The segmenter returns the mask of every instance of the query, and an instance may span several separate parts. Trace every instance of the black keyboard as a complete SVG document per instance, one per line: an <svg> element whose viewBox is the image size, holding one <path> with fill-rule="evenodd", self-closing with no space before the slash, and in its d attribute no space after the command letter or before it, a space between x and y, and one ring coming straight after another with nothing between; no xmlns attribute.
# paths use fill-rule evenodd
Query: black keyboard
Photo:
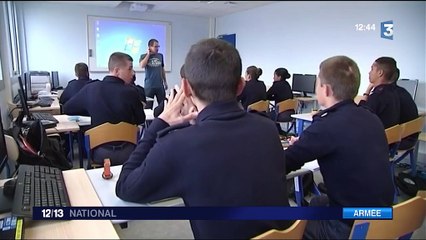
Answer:
<svg viewBox="0 0 426 240"><path fill-rule="evenodd" d="M31 218L33 213L32 207L66 207L71 206L63 177L62 172L59 168L36 165L20 165L14 195L14 201L12 209L12 215L17 216Z"/></svg>
<svg viewBox="0 0 426 240"><path fill-rule="evenodd" d="M32 112L31 114L33 119L36 119L50 121L55 123L59 123L59 122L51 113L43 112Z"/></svg>

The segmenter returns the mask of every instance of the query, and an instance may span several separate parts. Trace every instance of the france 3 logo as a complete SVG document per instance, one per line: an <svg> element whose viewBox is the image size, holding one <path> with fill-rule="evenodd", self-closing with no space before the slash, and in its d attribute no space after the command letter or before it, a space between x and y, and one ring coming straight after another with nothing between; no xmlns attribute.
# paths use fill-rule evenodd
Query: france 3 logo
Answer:
<svg viewBox="0 0 426 240"><path fill-rule="evenodd" d="M387 39L389 40L393 40L394 32L394 25L392 20L389 21L381 22L381 38Z"/></svg>

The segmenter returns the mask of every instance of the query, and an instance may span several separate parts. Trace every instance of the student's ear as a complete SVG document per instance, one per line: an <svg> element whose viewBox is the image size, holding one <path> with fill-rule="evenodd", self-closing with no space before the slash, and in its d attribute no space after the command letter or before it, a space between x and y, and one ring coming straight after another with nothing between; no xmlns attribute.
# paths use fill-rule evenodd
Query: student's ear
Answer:
<svg viewBox="0 0 426 240"><path fill-rule="evenodd" d="M246 82L244 78L242 76L238 84L237 89L237 96L239 96L242 92L245 86Z"/></svg>
<svg viewBox="0 0 426 240"><path fill-rule="evenodd" d="M332 85L326 84L325 85L325 91L326 91L325 93L327 97L330 97L334 95L332 94L334 94L332 89L331 86Z"/></svg>
<svg viewBox="0 0 426 240"><path fill-rule="evenodd" d="M191 86L190 85L188 80L184 78L182 78L181 81L181 86L183 89L183 91L186 97L189 97L193 95L193 91Z"/></svg>

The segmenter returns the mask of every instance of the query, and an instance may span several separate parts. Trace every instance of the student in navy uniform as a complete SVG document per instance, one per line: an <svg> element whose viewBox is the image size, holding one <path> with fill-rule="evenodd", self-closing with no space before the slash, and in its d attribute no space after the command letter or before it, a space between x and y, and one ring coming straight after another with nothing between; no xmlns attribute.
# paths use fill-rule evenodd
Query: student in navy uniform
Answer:
<svg viewBox="0 0 426 240"><path fill-rule="evenodd" d="M146 131L144 137L123 167L116 186L116 195L126 201L146 203L170 197L182 197L186 206L289 206L285 178L285 161L281 144L274 123L268 118L257 113L246 112L238 105L237 96L244 88L244 81L241 77L242 68L240 55L233 46L222 40L213 38L202 40L191 47L185 61L185 77L176 95L172 94L162 113L154 120ZM205 238L214 239L222 238L229 239L248 239L273 228L285 229L294 221L262 220L237 221L233 220L190 220L195 239ZM199 112L182 111L184 100L190 100ZM195 120L194 125L188 124L188 120ZM257 139L252 141L247 139Z"/></svg>
<svg viewBox="0 0 426 240"><path fill-rule="evenodd" d="M82 63L77 63L75 66L75 75L77 78L70 81L68 83L66 87L61 95L59 100L60 104L64 104L78 92L88 83L92 81L90 78L90 76L87 64L80 62Z"/></svg>
<svg viewBox="0 0 426 240"><path fill-rule="evenodd" d="M292 90L290 84L286 80L291 76L286 68L277 68L274 72L273 85L268 89L267 94L267 100L275 101L275 105L276 104L289 99L293 99L293 95ZM292 119L291 114L295 114L294 110L288 110L279 114L277 118L275 110L271 112L271 117L274 121L276 119L279 121L286 122L290 122ZM286 134L286 132L282 130L280 124L276 124L280 134Z"/></svg>
<svg viewBox="0 0 426 240"><path fill-rule="evenodd" d="M417 106L413 98L409 92L404 88L397 85L400 73L400 69L396 68L396 77L393 83L396 87L400 102L400 124L413 120L419 117L418 110ZM415 145L418 139L420 133L415 133L402 139L399 145L399 150L404 150L409 149Z"/></svg>
<svg viewBox="0 0 426 240"><path fill-rule="evenodd" d="M249 105L253 103L257 102L261 100L266 100L266 87L263 81L260 81L259 78L262 74L262 69L255 66L249 66L246 70L245 78L246 80L246 84L244 89L242 93L238 96L238 100L241 101L242 106L246 110Z"/></svg>
<svg viewBox="0 0 426 240"><path fill-rule="evenodd" d="M327 190L327 195L316 196L310 201L310 206L351 207L390 207L393 202L393 195L394 191L391 173L389 167L389 153L384 128L379 118L368 110L355 104L353 100L357 94L360 83L360 73L357 64L351 59L345 56L335 56L325 60L320 64L318 77L316 83L316 94L319 105L324 109L313 116L313 123L302 132L299 138L291 137L290 145L284 152L288 172L299 168L305 163L317 159ZM322 220L320 221L308 221L303 239L348 239L354 221L330 220Z"/></svg>
<svg viewBox="0 0 426 240"><path fill-rule="evenodd" d="M359 104L367 108L377 115L381 120L385 128L385 129L400 123L400 101L395 84L391 84L394 82L397 67L396 66L396 62L393 58L387 57L379 57L372 65L369 74L369 79L370 83Z"/></svg>
<svg viewBox="0 0 426 240"><path fill-rule="evenodd" d="M141 68L145 68L145 82L144 84L146 96L152 98L156 97L158 105L165 100L165 91L168 88L164 66L164 58L162 54L158 52L160 47L158 40L154 39L150 39L148 42L148 48L147 53L140 56L139 63ZM153 102L151 101L147 103L146 108L152 109Z"/></svg>
<svg viewBox="0 0 426 240"><path fill-rule="evenodd" d="M91 124L90 129L107 122L115 124L121 122L126 122L132 124L139 125L145 123L145 115L142 103L140 100L137 90L131 85L134 73L133 66L133 60L131 56L127 54L119 52L115 52L110 56L108 64L109 71L109 75L105 76L103 80L88 84L84 87L71 99L63 106L64 113L70 115L82 115L91 117ZM101 145L94 150L94 163L103 163L103 158L110 157L112 165L122 164L128 157L135 147L132 143L115 142Z"/></svg>

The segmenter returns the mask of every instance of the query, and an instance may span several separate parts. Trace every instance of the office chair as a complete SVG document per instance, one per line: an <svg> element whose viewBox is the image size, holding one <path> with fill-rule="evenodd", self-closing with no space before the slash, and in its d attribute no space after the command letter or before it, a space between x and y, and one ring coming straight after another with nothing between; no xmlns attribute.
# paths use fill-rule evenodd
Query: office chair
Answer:
<svg viewBox="0 0 426 240"><path fill-rule="evenodd" d="M86 147L86 151L88 156L88 162L87 169L91 169L95 167L100 167L100 164L93 164L93 149L103 144L117 141L124 142L128 142L136 145L138 140L139 134L139 130L138 126L130 124L125 122L121 122L116 124L112 124L107 122L86 131L85 134L86 139L85 143Z"/></svg>
<svg viewBox="0 0 426 240"><path fill-rule="evenodd" d="M5 143L9 160L11 160L14 164L13 172L15 172L17 170L18 164L19 152L19 148L18 144L14 138L12 136L4 134L5 139ZM7 176L9 177L11 177L15 174L13 173L12 175L8 165L7 170L8 168L8 172Z"/></svg>
<svg viewBox="0 0 426 240"><path fill-rule="evenodd" d="M302 239L303 235L307 222L307 220L297 220L288 228L284 230L279 230L273 229L268 231L253 238L251 239Z"/></svg>
<svg viewBox="0 0 426 240"><path fill-rule="evenodd" d="M295 99L288 99L281 102L277 103L275 107L276 115L275 122L278 124L283 123L287 123L287 127L286 134L287 135L295 125L296 120L289 115L293 114L297 111L298 105L298 101ZM288 127L289 122L290 123L291 123L290 127ZM288 111L287 113L283 114L281 114L285 112Z"/></svg>
<svg viewBox="0 0 426 240"><path fill-rule="evenodd" d="M426 208L426 200L418 195L410 199L393 206L393 218L390 220L355 220L350 235L350 239L410 239L410 238L414 231L421 227L425 218Z"/></svg>
<svg viewBox="0 0 426 240"><path fill-rule="evenodd" d="M255 110L255 111L268 113L269 111L269 101L265 100L261 100L259 101L251 104L247 107L247 111L250 111Z"/></svg>

